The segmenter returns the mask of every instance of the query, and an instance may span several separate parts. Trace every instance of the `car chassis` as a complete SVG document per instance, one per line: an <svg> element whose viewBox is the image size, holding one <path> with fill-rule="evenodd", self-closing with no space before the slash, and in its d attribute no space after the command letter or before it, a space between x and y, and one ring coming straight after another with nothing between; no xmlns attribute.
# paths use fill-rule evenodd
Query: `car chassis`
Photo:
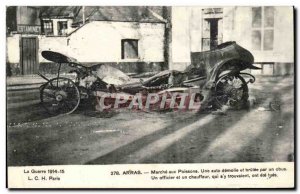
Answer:
<svg viewBox="0 0 300 194"><path fill-rule="evenodd" d="M119 70L104 64L96 64L92 66L88 66L78 62L72 58L57 52L49 51L43 51L42 56L46 59L58 64L57 77L50 79L40 73L38 74L47 81L40 88L40 97L41 103L48 113L53 115L62 114L69 114L75 111L83 99L94 99L96 110L108 110L113 107L108 105L114 104L114 108L129 107L135 99L136 94L140 95L143 104L147 103L147 96L152 93L158 94L159 100L149 104L152 110L166 110L178 108L183 97L176 94L189 93L184 96L198 104L202 104L200 110L210 108L216 109L226 105L238 109L246 106L248 98L248 83L255 83L255 76L241 71L248 69L260 69L257 67L253 66L254 58L250 52L234 42L227 42L217 46L217 48L213 50L201 52L191 53L192 64L187 67L185 71L167 70L161 72L149 78L130 82L130 78ZM62 64L67 64L73 69L69 72L76 74L75 79L71 79L60 75L61 68ZM163 106L158 105L164 96L166 102ZM188 109L188 103L184 103L185 110ZM139 109L144 109L140 106L130 106Z"/></svg>

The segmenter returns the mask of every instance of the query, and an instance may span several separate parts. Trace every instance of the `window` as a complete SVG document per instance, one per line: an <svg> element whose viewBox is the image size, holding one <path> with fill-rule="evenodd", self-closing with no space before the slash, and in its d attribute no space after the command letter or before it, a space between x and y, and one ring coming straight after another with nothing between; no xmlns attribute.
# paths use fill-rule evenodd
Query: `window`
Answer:
<svg viewBox="0 0 300 194"><path fill-rule="evenodd" d="M53 22L50 20L43 20L42 23L42 33L46 35L53 35Z"/></svg>
<svg viewBox="0 0 300 194"><path fill-rule="evenodd" d="M124 39L121 41L122 47L122 54L121 58L124 59L138 59L138 40L134 39Z"/></svg>
<svg viewBox="0 0 300 194"><path fill-rule="evenodd" d="M252 48L255 50L261 50L261 31L259 30L253 30L252 33Z"/></svg>
<svg viewBox="0 0 300 194"><path fill-rule="evenodd" d="M273 50L274 32L274 8L272 7L253 7L252 10L252 48L255 50Z"/></svg>
<svg viewBox="0 0 300 194"><path fill-rule="evenodd" d="M256 7L252 8L252 27L255 28L260 28L261 26L262 20L261 22L262 18L261 7Z"/></svg>
<svg viewBox="0 0 300 194"><path fill-rule="evenodd" d="M67 21L59 21L58 24L58 35L66 35L67 33Z"/></svg>

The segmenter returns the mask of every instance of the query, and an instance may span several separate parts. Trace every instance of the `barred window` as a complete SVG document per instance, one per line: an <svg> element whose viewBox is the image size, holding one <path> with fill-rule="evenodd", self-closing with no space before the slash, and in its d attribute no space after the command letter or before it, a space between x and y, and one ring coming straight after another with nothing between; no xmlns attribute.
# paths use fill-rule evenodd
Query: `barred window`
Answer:
<svg viewBox="0 0 300 194"><path fill-rule="evenodd" d="M51 20L43 20L42 23L42 34L49 35L53 35L53 21Z"/></svg>

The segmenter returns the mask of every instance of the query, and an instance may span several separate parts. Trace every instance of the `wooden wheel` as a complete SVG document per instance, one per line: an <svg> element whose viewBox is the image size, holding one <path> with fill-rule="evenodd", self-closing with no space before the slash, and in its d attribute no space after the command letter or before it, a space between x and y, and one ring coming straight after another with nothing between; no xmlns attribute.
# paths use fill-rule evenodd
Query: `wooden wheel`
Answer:
<svg viewBox="0 0 300 194"><path fill-rule="evenodd" d="M49 113L52 115L63 114L69 114L75 111L77 108L80 102L80 93L78 88L72 80L67 78L59 77L61 78L55 78L48 81L47 83L43 85L40 92L40 96L41 102L43 106L47 111Z"/></svg>
<svg viewBox="0 0 300 194"><path fill-rule="evenodd" d="M225 105L230 106L230 107L235 109L239 109L245 106L247 102L249 96L248 93L248 87L246 82L243 77L238 74L236 75L228 74L226 74L222 76L217 80L214 92L215 105L219 108L220 108Z"/></svg>

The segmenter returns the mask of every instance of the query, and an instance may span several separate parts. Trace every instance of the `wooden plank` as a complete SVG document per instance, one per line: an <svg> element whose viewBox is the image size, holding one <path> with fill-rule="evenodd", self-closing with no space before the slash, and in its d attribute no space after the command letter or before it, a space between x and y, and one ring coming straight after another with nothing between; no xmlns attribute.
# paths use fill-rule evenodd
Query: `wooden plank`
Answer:
<svg viewBox="0 0 300 194"><path fill-rule="evenodd" d="M23 51L23 74L27 74L27 43L26 38L24 38L22 39L23 43L22 45L23 47L22 46Z"/></svg>
<svg viewBox="0 0 300 194"><path fill-rule="evenodd" d="M34 58L33 53L33 45L34 47L33 42L34 39L32 38L30 38L30 51L29 55L30 65L30 70L29 68L30 74L33 74L33 69L34 63L33 56Z"/></svg>
<svg viewBox="0 0 300 194"><path fill-rule="evenodd" d="M34 38L33 41L33 48L32 52L33 58L33 66L32 73L35 74L36 72L36 38Z"/></svg>

